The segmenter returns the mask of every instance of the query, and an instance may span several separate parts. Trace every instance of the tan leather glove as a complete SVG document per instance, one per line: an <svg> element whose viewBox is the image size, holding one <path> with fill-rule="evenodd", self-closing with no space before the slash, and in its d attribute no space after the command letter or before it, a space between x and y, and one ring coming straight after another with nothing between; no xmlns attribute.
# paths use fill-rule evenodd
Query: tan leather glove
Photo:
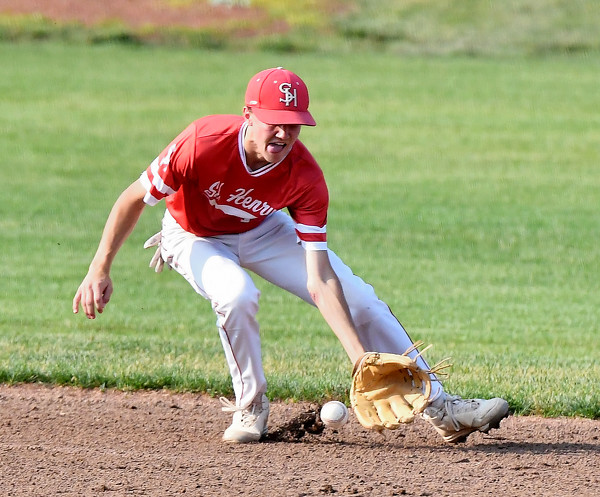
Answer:
<svg viewBox="0 0 600 497"><path fill-rule="evenodd" d="M369 352L363 355L355 365L350 394L351 403L358 421L366 428L380 432L386 429L393 430L399 428L400 424L412 422L417 414L423 411L429 404L431 393L431 373L450 366L443 361L430 370L425 370L418 365L415 359L407 355L421 345L420 341L403 354L381 353Z"/></svg>

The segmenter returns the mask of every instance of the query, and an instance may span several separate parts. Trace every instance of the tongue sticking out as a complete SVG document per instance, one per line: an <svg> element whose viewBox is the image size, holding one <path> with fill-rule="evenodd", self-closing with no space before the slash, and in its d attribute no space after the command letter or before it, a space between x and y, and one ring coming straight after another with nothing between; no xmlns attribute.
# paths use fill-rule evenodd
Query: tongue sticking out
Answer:
<svg viewBox="0 0 600 497"><path fill-rule="evenodd" d="M277 154L281 152L285 147L286 146L282 144L270 143L267 146L267 151L272 154Z"/></svg>

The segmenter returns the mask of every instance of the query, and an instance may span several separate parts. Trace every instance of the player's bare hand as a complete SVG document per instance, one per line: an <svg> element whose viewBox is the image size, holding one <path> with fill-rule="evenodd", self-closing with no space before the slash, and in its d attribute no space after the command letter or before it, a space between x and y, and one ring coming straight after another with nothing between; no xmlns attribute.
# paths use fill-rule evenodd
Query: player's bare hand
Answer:
<svg viewBox="0 0 600 497"><path fill-rule="evenodd" d="M80 304L88 319L95 319L96 315L96 311L101 314L109 301L113 291L112 281L108 275L95 276L92 274L88 273L76 292L73 301L73 313L78 314Z"/></svg>

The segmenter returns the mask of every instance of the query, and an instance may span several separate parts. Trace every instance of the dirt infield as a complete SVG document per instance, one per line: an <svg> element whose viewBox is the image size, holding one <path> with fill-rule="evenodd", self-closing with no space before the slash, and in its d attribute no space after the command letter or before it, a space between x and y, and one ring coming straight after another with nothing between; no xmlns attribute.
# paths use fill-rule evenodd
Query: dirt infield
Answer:
<svg viewBox="0 0 600 497"><path fill-rule="evenodd" d="M596 496L600 487L600 421L577 419L544 419L533 417L510 417L488 435L473 434L464 445L446 446L423 420L382 436L366 431L353 419L340 432L300 433L294 420L311 418L318 405L273 403L268 441L244 445L226 444L219 440L231 417L221 412L219 401L205 396L152 391L130 393L28 385L13 387L0 384L0 494L4 496L88 496L105 495L166 496L183 494L203 497L249 495L288 497L333 495L362 496L478 496L485 495L520 496Z"/></svg>

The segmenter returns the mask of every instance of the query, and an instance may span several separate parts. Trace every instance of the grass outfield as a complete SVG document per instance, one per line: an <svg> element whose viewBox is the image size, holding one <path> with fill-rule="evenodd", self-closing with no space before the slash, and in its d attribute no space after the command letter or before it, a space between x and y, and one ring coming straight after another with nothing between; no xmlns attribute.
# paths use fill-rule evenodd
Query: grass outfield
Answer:
<svg viewBox="0 0 600 497"><path fill-rule="evenodd" d="M600 302L599 280L600 130L599 57L498 58L399 58L368 53L349 56L249 54L115 46L84 47L48 44L0 44L0 139L2 194L0 225L2 296L0 300L0 382L40 381L89 387L162 388L230 394L231 388L210 305L196 296L182 278L170 271L157 276L146 266L151 254L141 248L144 240L158 229L163 207L148 209L113 266L115 293L105 313L94 322L71 314L71 300L95 250L106 216L116 197L187 123L206 113L240 113L247 78L262 68L281 64L301 74L311 88L311 109L319 124L300 135L324 168L332 198L328 229L330 246L372 285L416 338L436 344L428 354L431 363L450 355L455 363L446 388L466 396L505 396L516 413L600 417L600 353L597 343ZM348 398L350 363L317 311L260 281L264 361L272 397L301 399Z"/></svg>

